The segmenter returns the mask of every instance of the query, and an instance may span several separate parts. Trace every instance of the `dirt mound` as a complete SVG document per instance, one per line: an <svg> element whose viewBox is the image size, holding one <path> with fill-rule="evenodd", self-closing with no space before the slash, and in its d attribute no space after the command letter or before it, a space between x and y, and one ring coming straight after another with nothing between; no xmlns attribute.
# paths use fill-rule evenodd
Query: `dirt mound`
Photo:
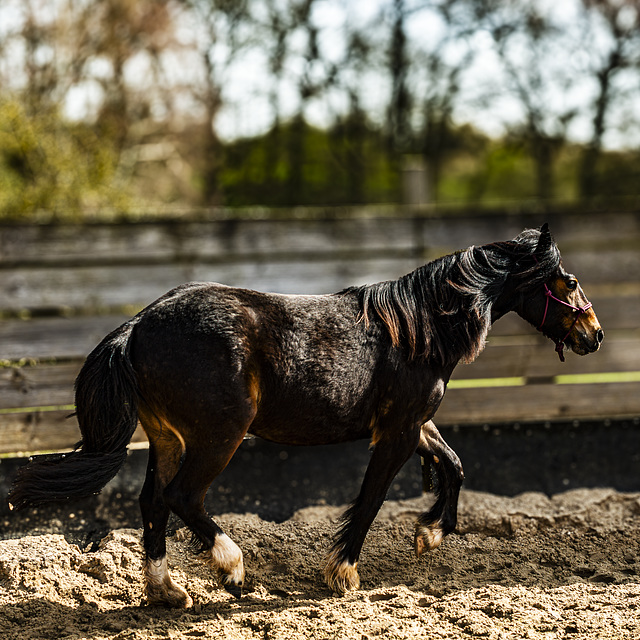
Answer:
<svg viewBox="0 0 640 640"><path fill-rule="evenodd" d="M428 497L387 503L370 531L359 566L363 589L340 599L332 595L321 579L322 561L341 510L333 507L308 507L281 524L264 521L254 515L224 515L216 519L244 551L248 582L244 597L238 601L218 587L211 573L188 548L188 532L182 529L169 539L169 561L175 579L187 588L195 605L186 612L143 606L141 581L142 553L139 530L121 529L110 533L95 551L70 544L60 532L0 541L0 637L7 639L114 639L199 638L366 639L378 636L389 638L640 638L640 494L623 494L608 490L576 490L550 498L534 492L510 499L476 492L462 492L458 530L435 551L416 561L412 547L414 517L428 506Z"/></svg>

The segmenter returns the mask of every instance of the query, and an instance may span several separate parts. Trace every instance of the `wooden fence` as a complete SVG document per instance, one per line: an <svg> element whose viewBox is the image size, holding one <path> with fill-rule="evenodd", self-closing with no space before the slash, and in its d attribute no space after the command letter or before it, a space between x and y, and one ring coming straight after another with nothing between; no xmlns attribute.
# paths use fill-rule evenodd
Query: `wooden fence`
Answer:
<svg viewBox="0 0 640 640"><path fill-rule="evenodd" d="M371 210L367 211L338 210L280 212L275 220L258 211L227 218L110 224L56 225L5 225L0 231L0 454L68 448L78 439L77 421L67 416L72 412L74 379L85 356L106 333L173 286L192 280L209 280L251 288L292 293L320 293L336 291L346 286L397 277L433 258L466 246L515 237L523 228L549 221L569 270L577 274L605 330L606 339L600 352L583 358L570 353L565 364L559 363L552 344L512 313L495 324L487 348L474 364L458 367L436 419L441 424L477 424L539 420L633 417L640 415L640 212L482 213ZM141 442L145 436L138 432L134 438Z"/></svg>

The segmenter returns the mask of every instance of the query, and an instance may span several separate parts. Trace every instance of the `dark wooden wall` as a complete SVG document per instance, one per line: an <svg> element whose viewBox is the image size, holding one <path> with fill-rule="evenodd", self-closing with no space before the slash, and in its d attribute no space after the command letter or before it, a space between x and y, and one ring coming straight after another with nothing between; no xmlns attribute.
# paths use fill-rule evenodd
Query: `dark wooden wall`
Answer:
<svg viewBox="0 0 640 640"><path fill-rule="evenodd" d="M458 367L436 420L442 424L479 424L539 420L632 417L640 414L640 212L483 213L448 212L445 216L423 210L343 210L279 212L274 220L261 210L197 221L183 220L114 224L0 226L0 454L71 447L79 437L76 421L68 418L73 400L73 380L85 356L106 333L173 286L192 280L211 280L245 287L289 293L322 293L335 291L350 285L397 277L433 258L470 245L512 238L524 228L548 221L564 256L565 266L578 276L605 330L606 339L599 353L582 358L570 353L561 365L551 343L513 314L495 323L487 349L475 363Z"/></svg>

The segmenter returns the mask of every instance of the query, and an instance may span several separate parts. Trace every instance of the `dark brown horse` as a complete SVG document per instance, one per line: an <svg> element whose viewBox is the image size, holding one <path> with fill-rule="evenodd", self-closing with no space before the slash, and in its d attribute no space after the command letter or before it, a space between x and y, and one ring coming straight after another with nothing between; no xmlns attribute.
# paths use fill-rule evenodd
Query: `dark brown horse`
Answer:
<svg viewBox="0 0 640 640"><path fill-rule="evenodd" d="M432 421L456 364L473 361L483 348L491 323L513 310L557 343L560 354L566 345L581 356L597 350L605 335L574 276L564 271L559 252L545 224L541 230L526 230L513 240L468 249L434 261L397 280L350 288L334 295L304 296L268 294L209 283L190 283L172 290L106 337L88 357L76 381L76 407L83 442L70 454L38 457L20 470L8 500L15 507L88 495L100 490L123 464L129 441L139 420L150 441L148 469L140 500L144 529L146 594L149 602L186 607L192 603L188 593L170 578L166 561L165 528L171 510L189 526L206 559L227 589L239 595L245 575L241 550L204 511L203 501L209 486L227 464L247 433L286 445L328 444L368 437L374 449L359 494L346 513L328 557L325 574L329 586L340 594L359 586L357 563L365 537L396 473L416 451L436 473L438 492L434 506L418 518L415 534L416 554L435 547L455 527L458 495L463 476L459 459L443 440Z"/></svg>

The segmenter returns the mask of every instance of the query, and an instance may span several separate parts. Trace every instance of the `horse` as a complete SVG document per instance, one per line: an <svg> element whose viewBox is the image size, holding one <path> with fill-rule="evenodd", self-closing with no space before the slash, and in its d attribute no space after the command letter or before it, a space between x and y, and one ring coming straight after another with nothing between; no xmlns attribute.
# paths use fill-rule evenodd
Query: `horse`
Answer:
<svg viewBox="0 0 640 640"><path fill-rule="evenodd" d="M245 574L242 551L206 512L203 503L206 492L248 434L285 445L319 445L368 438L373 448L359 494L344 514L325 563L324 577L331 590L340 595L359 587L357 564L364 540L395 475L416 451L423 458L425 480L435 477L435 503L416 519L414 542L416 555L435 548L456 527L458 495L464 476L460 459L442 438L433 421L456 364L473 361L482 350L492 323L513 310L554 342L560 356L568 348L581 356L598 350L605 335L576 278L564 270L558 248L546 224L539 229L526 229L512 240L471 247L437 259L396 280L349 288L328 295L290 295L267 293L213 283L188 283L171 290L105 337L87 358L75 382L76 412L82 439L71 453L38 456L20 469L7 499L13 509L97 493L123 465L132 435L139 421L149 440L148 468L139 500L143 523L145 595L148 603L189 608L193 601L184 588L173 581L167 568L165 532L171 510L189 527L204 561L214 570L222 587L241 597Z"/></svg>

